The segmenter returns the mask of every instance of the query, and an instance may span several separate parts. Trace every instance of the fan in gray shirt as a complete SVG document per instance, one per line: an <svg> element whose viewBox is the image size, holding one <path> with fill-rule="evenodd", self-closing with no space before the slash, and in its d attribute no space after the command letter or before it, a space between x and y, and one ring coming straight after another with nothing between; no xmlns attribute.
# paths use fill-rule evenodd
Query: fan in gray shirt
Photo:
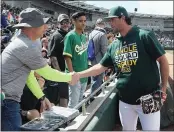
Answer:
<svg viewBox="0 0 174 132"><path fill-rule="evenodd" d="M108 40L107 38L105 28L104 30L105 25L104 21L100 18L96 20L96 26L94 30L89 34L89 39L93 38L95 54L95 58L92 62L91 60L91 63L93 67L94 65L99 63L103 57L107 50L108 44ZM95 76L90 79L92 79L91 81L91 85L90 90L91 88L91 93L93 93L96 89L100 87L100 86L103 82L103 72L102 74ZM94 98L91 99L91 100L92 101ZM96 93L99 94L99 93L100 92Z"/></svg>
<svg viewBox="0 0 174 132"><path fill-rule="evenodd" d="M2 87L2 91L5 92L6 96L6 99L12 99L18 102L20 102L20 98L22 94L27 78L31 70L35 70L43 67L47 65L47 61L42 57L40 47L40 43L38 43L38 40L34 41L30 40L25 34L21 33L15 40L10 43L2 53L2 73L1 71L2 77L2 81L1 79Z"/></svg>
<svg viewBox="0 0 174 132"><path fill-rule="evenodd" d="M21 33L12 40L12 41L5 49L2 53L2 57L1 61L2 71L1 70L2 76L1 80L2 82L2 91L5 93L6 97L1 103L1 131L19 131L21 125L20 104L19 104L23 89L26 83L31 92L41 101L41 112L46 109L51 109L51 104L45 96L42 91L35 77L34 76L34 72L38 73L41 76L48 80L62 82L69 82L73 85L79 78L77 74L71 73L63 73L56 70L52 69L48 66L47 62L42 56L41 52L40 43L38 39L43 36L43 34L47 29L47 23L49 19L44 17L41 11L35 8L27 8L20 13L19 18L20 16L19 23L14 27L21 29Z"/></svg>

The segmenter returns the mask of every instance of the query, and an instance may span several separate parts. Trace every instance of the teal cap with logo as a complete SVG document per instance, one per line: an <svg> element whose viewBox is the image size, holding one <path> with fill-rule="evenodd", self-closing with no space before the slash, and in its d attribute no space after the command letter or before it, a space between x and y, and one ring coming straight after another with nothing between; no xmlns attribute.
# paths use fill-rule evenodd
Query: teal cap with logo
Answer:
<svg viewBox="0 0 174 132"><path fill-rule="evenodd" d="M126 9L125 8L121 6L116 6L118 7L114 7L109 10L108 17L105 17L104 20L107 20L111 18L123 16L128 17L128 13Z"/></svg>

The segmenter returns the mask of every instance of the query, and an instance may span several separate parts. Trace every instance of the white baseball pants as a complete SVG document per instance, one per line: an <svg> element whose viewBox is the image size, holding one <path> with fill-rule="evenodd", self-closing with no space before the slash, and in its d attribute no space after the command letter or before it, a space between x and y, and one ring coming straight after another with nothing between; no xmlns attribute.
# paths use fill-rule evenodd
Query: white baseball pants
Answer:
<svg viewBox="0 0 174 132"><path fill-rule="evenodd" d="M150 130L160 130L160 111L154 113L146 114L143 113L141 105L132 105L125 103L121 101L119 101L119 114L121 122L123 128L123 132L125 130L129 130L134 131L136 130L138 117L139 117L141 123L142 129L143 130L145 131Z"/></svg>

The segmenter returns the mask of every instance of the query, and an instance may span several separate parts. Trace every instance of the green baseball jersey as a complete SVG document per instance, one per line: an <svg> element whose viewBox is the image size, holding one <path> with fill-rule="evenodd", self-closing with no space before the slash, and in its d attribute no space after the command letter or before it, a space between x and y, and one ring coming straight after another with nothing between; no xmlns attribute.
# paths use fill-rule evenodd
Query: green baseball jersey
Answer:
<svg viewBox="0 0 174 132"><path fill-rule="evenodd" d="M101 60L100 64L106 67L113 66L115 67L115 70L120 71L120 75L118 76L118 80L116 86L117 87L119 91L120 99L121 100L126 103L131 104L138 104L137 99L144 95L151 93L158 89L159 89L160 78L159 73L158 67L156 61L156 59L165 54L165 52L161 45L156 38L156 37L153 32L143 30L135 26L127 33L127 35L123 37L120 37L111 44L102 60Z"/></svg>
<svg viewBox="0 0 174 132"><path fill-rule="evenodd" d="M79 72L87 69L88 67L87 51L87 47L86 38L84 34L79 35L75 30L70 31L65 37L64 44L64 50L63 55L65 55L71 57L73 69L75 72ZM87 82L87 78L83 78L79 80L83 83L86 82ZM68 70L67 63L66 66L66 71L69 72Z"/></svg>

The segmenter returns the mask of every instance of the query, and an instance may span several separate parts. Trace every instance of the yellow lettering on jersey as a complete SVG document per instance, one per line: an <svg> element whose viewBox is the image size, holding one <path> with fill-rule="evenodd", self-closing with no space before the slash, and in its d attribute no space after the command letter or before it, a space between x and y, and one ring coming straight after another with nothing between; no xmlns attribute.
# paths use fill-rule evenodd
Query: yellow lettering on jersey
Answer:
<svg viewBox="0 0 174 132"><path fill-rule="evenodd" d="M135 43L133 46L132 44L132 49L133 51L137 51L137 45Z"/></svg>
<svg viewBox="0 0 174 132"><path fill-rule="evenodd" d="M134 65L136 65L137 59L133 60L132 60Z"/></svg>
<svg viewBox="0 0 174 132"><path fill-rule="evenodd" d="M131 52L133 51L132 46L133 45L129 46L128 51Z"/></svg>
<svg viewBox="0 0 174 132"><path fill-rule="evenodd" d="M121 68L122 67L121 64L117 64L118 68Z"/></svg>
<svg viewBox="0 0 174 132"><path fill-rule="evenodd" d="M128 51L128 47L124 47L126 48L123 48L123 53L127 53Z"/></svg>

